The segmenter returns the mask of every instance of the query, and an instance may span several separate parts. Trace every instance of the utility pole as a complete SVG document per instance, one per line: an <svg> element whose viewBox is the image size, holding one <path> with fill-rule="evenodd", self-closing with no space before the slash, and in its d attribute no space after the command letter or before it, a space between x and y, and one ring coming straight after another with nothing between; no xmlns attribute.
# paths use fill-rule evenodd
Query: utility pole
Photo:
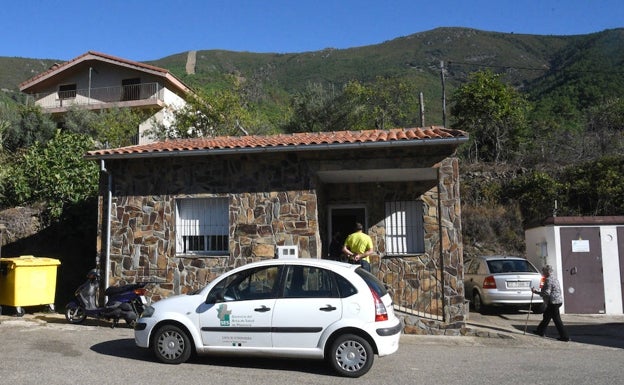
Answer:
<svg viewBox="0 0 624 385"><path fill-rule="evenodd" d="M91 90L92 74L93 68L91 67L89 67L88 80L88 104L90 104L91 98Z"/></svg>
<svg viewBox="0 0 624 385"><path fill-rule="evenodd" d="M442 101L443 121L443 127L447 126L446 105L445 85L445 81L444 70L445 72L444 66L444 62L440 61L441 76L442 90Z"/></svg>
<svg viewBox="0 0 624 385"><path fill-rule="evenodd" d="M3 244L3 234L6 230L7 229L5 224L1 223L0 224L0 258L1 256L1 252Z"/></svg>
<svg viewBox="0 0 624 385"><path fill-rule="evenodd" d="M421 124L420 122L420 127L425 127L425 123L424 106L424 99L423 94L421 91L419 95L420 111L420 118Z"/></svg>

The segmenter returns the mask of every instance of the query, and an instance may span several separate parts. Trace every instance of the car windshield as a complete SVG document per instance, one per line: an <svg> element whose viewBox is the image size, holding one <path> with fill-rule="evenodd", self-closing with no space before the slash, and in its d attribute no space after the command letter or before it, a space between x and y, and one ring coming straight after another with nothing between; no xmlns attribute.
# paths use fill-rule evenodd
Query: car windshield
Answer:
<svg viewBox="0 0 624 385"><path fill-rule="evenodd" d="M492 274L501 273L538 273L537 269L527 260L511 260L504 259L500 260L488 260L487 262L489 270Z"/></svg>

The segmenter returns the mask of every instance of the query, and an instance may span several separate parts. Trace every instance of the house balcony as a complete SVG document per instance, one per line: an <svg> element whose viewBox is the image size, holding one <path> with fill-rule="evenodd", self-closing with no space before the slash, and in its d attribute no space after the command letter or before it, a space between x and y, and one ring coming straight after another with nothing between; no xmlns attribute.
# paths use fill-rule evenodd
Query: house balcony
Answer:
<svg viewBox="0 0 624 385"><path fill-rule="evenodd" d="M160 83L141 83L132 85L70 90L61 91L45 94L35 94L30 96L35 99L35 104L41 106L45 112L53 114L65 113L71 107L83 108L93 110L99 110L112 108L116 107L121 108L134 108L139 109L160 108L164 107L164 89Z"/></svg>

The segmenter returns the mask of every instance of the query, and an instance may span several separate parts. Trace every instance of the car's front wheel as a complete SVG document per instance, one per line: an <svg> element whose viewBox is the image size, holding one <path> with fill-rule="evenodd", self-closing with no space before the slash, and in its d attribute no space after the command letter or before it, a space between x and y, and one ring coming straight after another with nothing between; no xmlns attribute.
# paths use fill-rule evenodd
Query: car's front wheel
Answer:
<svg viewBox="0 0 624 385"><path fill-rule="evenodd" d="M158 329L154 335L153 351L156 356L161 362L169 364L179 364L188 360L192 352L192 348L190 340L186 332L180 328L174 325L164 325Z"/></svg>
<svg viewBox="0 0 624 385"><path fill-rule="evenodd" d="M373 363L374 357L373 349L367 340L356 335L350 334L346 334L338 337L332 344L328 359L330 364L336 372L343 376L355 378L363 375L369 371Z"/></svg>

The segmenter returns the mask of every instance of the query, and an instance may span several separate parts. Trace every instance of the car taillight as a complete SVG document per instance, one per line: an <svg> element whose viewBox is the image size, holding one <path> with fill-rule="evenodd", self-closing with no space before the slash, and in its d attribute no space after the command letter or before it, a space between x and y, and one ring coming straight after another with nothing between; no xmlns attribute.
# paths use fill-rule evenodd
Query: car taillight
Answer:
<svg viewBox="0 0 624 385"><path fill-rule="evenodd" d="M543 276L542 275L540 282L540 286L539 284L540 289L542 288L545 282L546 278Z"/></svg>
<svg viewBox="0 0 624 385"><path fill-rule="evenodd" d="M375 291L371 289L371 292L374 300L375 308L375 322L387 321L388 319L388 314L385 306L378 295Z"/></svg>
<svg viewBox="0 0 624 385"><path fill-rule="evenodd" d="M495 280L493 276L489 276L484 279L483 286L484 289L494 289L496 288L496 284Z"/></svg>
<svg viewBox="0 0 624 385"><path fill-rule="evenodd" d="M147 290L144 288L138 288L134 290L134 293L138 296L144 296L146 294Z"/></svg>

